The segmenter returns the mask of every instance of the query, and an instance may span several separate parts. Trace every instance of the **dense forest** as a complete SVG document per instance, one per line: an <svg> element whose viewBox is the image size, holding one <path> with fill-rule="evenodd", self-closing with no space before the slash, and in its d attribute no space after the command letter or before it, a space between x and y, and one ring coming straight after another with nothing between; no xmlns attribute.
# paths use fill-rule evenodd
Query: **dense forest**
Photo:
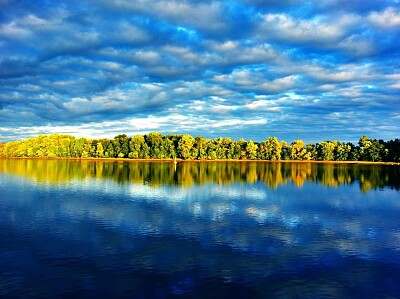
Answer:
<svg viewBox="0 0 400 299"><path fill-rule="evenodd" d="M124 134L116 136L112 139L97 139L77 138L73 136L60 134L42 135L25 140L0 143L0 157L46 157L53 158L57 157L64 158L119 158L142 159L163 159L176 158L186 160L209 160L230 159L253 160L304 160L327 161L367 161L400 162L400 139L387 141L372 139L364 135L359 140L357 146L349 142L329 141L313 144L306 144L301 140L296 140L289 144L284 141L280 141L275 137L270 137L261 142L247 141L243 139L235 140L228 138L205 139L204 137L193 137L187 134L172 134L164 135L158 132L152 132L148 134L129 137Z"/></svg>

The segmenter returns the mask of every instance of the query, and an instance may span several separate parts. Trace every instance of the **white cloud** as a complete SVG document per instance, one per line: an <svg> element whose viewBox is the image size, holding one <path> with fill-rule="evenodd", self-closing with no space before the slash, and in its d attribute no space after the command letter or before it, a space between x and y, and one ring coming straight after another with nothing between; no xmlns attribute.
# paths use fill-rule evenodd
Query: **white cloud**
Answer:
<svg viewBox="0 0 400 299"><path fill-rule="evenodd" d="M249 120L239 119L230 119L219 121L212 121L210 122L210 126L214 128L219 128L224 127L228 128L235 127L252 126L263 125L267 123L267 120L263 118L260 118L256 119Z"/></svg>
<svg viewBox="0 0 400 299"><path fill-rule="evenodd" d="M233 88L252 92L261 93L276 93L287 92L296 86L298 79L297 75L292 75L274 79L273 80L267 79L263 70L234 70L231 74L225 75L217 75L212 79L216 82L231 86Z"/></svg>
<svg viewBox="0 0 400 299"><path fill-rule="evenodd" d="M282 112L282 107L278 106L276 102L277 101L269 100L255 100L257 101L253 101L245 105L246 108L250 110L262 111L273 112Z"/></svg>
<svg viewBox="0 0 400 299"><path fill-rule="evenodd" d="M1 36L13 39L18 39L22 40L28 37L30 33L31 32L27 29L19 27L15 22L10 22L12 23L1 25L0 30L0 36Z"/></svg>
<svg viewBox="0 0 400 299"><path fill-rule="evenodd" d="M351 35L338 43L336 48L344 50L350 55L358 57L364 57L372 55L377 51L376 47L376 43L371 39L367 37L365 37L361 35Z"/></svg>
<svg viewBox="0 0 400 299"><path fill-rule="evenodd" d="M63 103L63 105L67 111L74 114L83 115L108 112L118 112L139 111L148 107L158 107L158 109L167 104L168 100L168 96L165 91L165 87L157 84L136 84L127 86L123 85L97 94L89 98L85 97L81 97L73 98L69 101Z"/></svg>
<svg viewBox="0 0 400 299"><path fill-rule="evenodd" d="M332 23L317 19L313 20L301 20L295 19L289 15L285 14L267 14L263 16L257 32L258 37L267 40L271 37L275 39L285 40L289 42L298 43L312 42L316 43L336 41L343 36L345 32L341 26L338 26L338 22Z"/></svg>
<svg viewBox="0 0 400 299"><path fill-rule="evenodd" d="M218 114L225 114L236 110L240 107L236 105L212 105L208 110L213 113Z"/></svg>
<svg viewBox="0 0 400 299"><path fill-rule="evenodd" d="M112 35L112 38L117 40L120 41L136 43L141 42L148 42L151 40L151 36L146 32L137 26L130 23L126 21L124 21L119 24L115 25L114 28Z"/></svg>
<svg viewBox="0 0 400 299"><path fill-rule="evenodd" d="M214 32L225 31L227 28L227 24L223 21L224 17L223 8L219 2L194 3L179 1L172 1L158 0L154 1L142 0L138 0L133 2L128 0L121 0L112 2L103 0L99 2L108 7L124 11L132 11L148 15L177 24L191 27L207 31Z"/></svg>
<svg viewBox="0 0 400 299"><path fill-rule="evenodd" d="M389 7L384 10L384 11L380 12L376 12L376 11L372 12L368 17L368 19L372 24L381 28L388 28L400 26L400 10L393 7Z"/></svg>

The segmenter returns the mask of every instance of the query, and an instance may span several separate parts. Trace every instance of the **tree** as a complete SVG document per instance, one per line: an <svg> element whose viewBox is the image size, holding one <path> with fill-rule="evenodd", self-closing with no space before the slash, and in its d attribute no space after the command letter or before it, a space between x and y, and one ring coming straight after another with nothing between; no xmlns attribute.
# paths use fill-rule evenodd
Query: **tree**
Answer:
<svg viewBox="0 0 400 299"><path fill-rule="evenodd" d="M99 142L97 143L96 152L96 157L100 158L104 157L104 151L103 146L101 142Z"/></svg>
<svg viewBox="0 0 400 299"><path fill-rule="evenodd" d="M229 138L206 139L202 136L194 139L191 135L170 134L165 136L157 132L152 132L146 135L137 135L131 138L124 134L116 136L112 140L108 139L93 140L82 138L77 139L73 136L57 134L47 135L38 135L37 137L19 141L11 141L0 145L0 156L7 157L113 157L145 158L170 158L178 156L185 159L236 159L297 160L315 160L354 161L358 160L369 161L400 161L400 140L398 139L387 142L369 138L365 135L361 137L357 147L351 143L341 143L337 141L324 141L320 143L304 145L303 140L296 140L289 145L284 141L280 141L275 137L270 137L259 144L251 140L248 142L242 138L234 141Z"/></svg>
<svg viewBox="0 0 400 299"><path fill-rule="evenodd" d="M237 156L237 159L246 159L247 157L247 150L246 152L247 142L242 138L234 142L235 144L235 148L234 153L235 159Z"/></svg>
<svg viewBox="0 0 400 299"><path fill-rule="evenodd" d="M212 160L213 160L217 159L215 142L212 140L207 140L207 159Z"/></svg>
<svg viewBox="0 0 400 299"><path fill-rule="evenodd" d="M170 139L166 136L164 136L163 139L161 146L163 153L163 157L166 158L175 158L177 155L174 144L174 141Z"/></svg>
<svg viewBox="0 0 400 299"><path fill-rule="evenodd" d="M180 157L184 159L189 159L193 158L191 155L191 151L193 146L195 142L195 139L191 136L187 134L186 134L182 136L178 143L177 154L178 152L178 157Z"/></svg>
<svg viewBox="0 0 400 299"><path fill-rule="evenodd" d="M301 140L294 140L289 147L289 152L291 161L292 160L310 160L310 155L304 147L304 142Z"/></svg>
<svg viewBox="0 0 400 299"><path fill-rule="evenodd" d="M355 147L354 146L353 144L349 143L341 143L338 141L334 141L335 147L334 153L335 159L335 161L347 161L352 160L351 155L351 153Z"/></svg>
<svg viewBox="0 0 400 299"><path fill-rule="evenodd" d="M121 158L128 157L129 151L129 138L124 134L120 135L118 135L114 137L113 143L114 149L114 156L117 157Z"/></svg>
<svg viewBox="0 0 400 299"><path fill-rule="evenodd" d="M257 152L258 148L257 144L256 144L251 140L247 143L246 148L247 158L251 160L253 160L257 159Z"/></svg>
<svg viewBox="0 0 400 299"><path fill-rule="evenodd" d="M334 155L335 145L333 142L329 141L324 141L321 143L317 143L316 147L318 155L318 160L329 161L333 161L334 159Z"/></svg>
<svg viewBox="0 0 400 299"><path fill-rule="evenodd" d="M359 150L360 160L365 161L383 161L386 157L388 153L388 150L384 148L383 141L379 141L375 139L370 139L365 135L360 138L359 143Z"/></svg>
<svg viewBox="0 0 400 299"><path fill-rule="evenodd" d="M194 147L196 155L194 157L198 159L206 159L207 157L207 141L204 137L200 136L197 136L195 139Z"/></svg>
<svg viewBox="0 0 400 299"><path fill-rule="evenodd" d="M113 142L110 141L105 149L105 157L113 158L115 157L115 153L114 146Z"/></svg>
<svg viewBox="0 0 400 299"><path fill-rule="evenodd" d="M80 139L75 139L71 141L70 146L71 149L70 150L71 157L73 157L78 158L82 156L82 153L84 149L84 144L86 143L86 139L84 138L78 138Z"/></svg>
<svg viewBox="0 0 400 299"><path fill-rule="evenodd" d="M282 160L290 160L290 150L289 146L287 142L282 140L281 142L280 140L281 148L282 148L281 157Z"/></svg>
<svg viewBox="0 0 400 299"><path fill-rule="evenodd" d="M0 157L5 157L5 151L4 153L5 148L5 144L4 143L0 143Z"/></svg>
<svg viewBox="0 0 400 299"><path fill-rule="evenodd" d="M385 147L388 151L388 155L387 155L385 160L387 161L400 162L400 139L394 139L396 140L391 140L385 143Z"/></svg>
<svg viewBox="0 0 400 299"><path fill-rule="evenodd" d="M225 158L228 159L232 159L234 156L234 149L233 142L231 138L225 137L222 142L225 153Z"/></svg>
<svg viewBox="0 0 400 299"><path fill-rule="evenodd" d="M222 143L223 139L220 137L218 138L216 138L213 140L215 153L217 159L225 159L225 151Z"/></svg>
<svg viewBox="0 0 400 299"><path fill-rule="evenodd" d="M310 160L318 160L318 157L317 146L313 144L307 144L305 148L306 148L307 153L309 154Z"/></svg>
<svg viewBox="0 0 400 299"><path fill-rule="evenodd" d="M146 158L149 156L148 147L146 143L145 142L145 138L141 135L136 135L130 139L129 144L129 155L128 153L129 158L137 159L140 158Z"/></svg>
<svg viewBox="0 0 400 299"><path fill-rule="evenodd" d="M261 159L268 160L281 160L282 148L282 144L278 141L277 137L270 137L265 141L261 142L259 146L259 154Z"/></svg>
<svg viewBox="0 0 400 299"><path fill-rule="evenodd" d="M162 158L162 151L161 147L163 140L163 136L161 133L157 132L152 132L144 136L145 139L148 146L150 150L150 157L153 158Z"/></svg>
<svg viewBox="0 0 400 299"><path fill-rule="evenodd" d="M95 145L97 144L93 144L93 140L89 139L86 139L85 142L82 153L81 157L83 158L94 157L95 155Z"/></svg>

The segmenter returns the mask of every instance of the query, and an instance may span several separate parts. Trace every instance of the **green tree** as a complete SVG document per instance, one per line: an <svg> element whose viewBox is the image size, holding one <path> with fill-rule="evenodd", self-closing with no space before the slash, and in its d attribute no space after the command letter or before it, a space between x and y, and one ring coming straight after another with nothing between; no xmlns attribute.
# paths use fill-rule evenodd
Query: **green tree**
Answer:
<svg viewBox="0 0 400 299"><path fill-rule="evenodd" d="M104 151L103 146L101 142L98 142L96 148L96 157L100 158L104 157Z"/></svg>
<svg viewBox="0 0 400 299"><path fill-rule="evenodd" d="M218 159L226 159L226 151L224 146L223 139L224 138L220 137L213 140L214 144L214 148L217 160Z"/></svg>
<svg viewBox="0 0 400 299"><path fill-rule="evenodd" d="M240 159L247 159L247 149L246 151L247 145L247 141L242 138L236 141L235 142L235 157L237 157Z"/></svg>
<svg viewBox="0 0 400 299"><path fill-rule="evenodd" d="M93 144L93 140L89 139L86 139L85 142L81 156L83 158L95 157L96 149L96 143Z"/></svg>
<svg viewBox="0 0 400 299"><path fill-rule="evenodd" d="M114 137L114 140L112 141L114 148L114 156L117 157L121 158L128 157L129 151L129 139L126 134L122 134Z"/></svg>
<svg viewBox="0 0 400 299"><path fill-rule="evenodd" d="M324 141L316 144L316 147L318 155L318 160L329 161L333 161L335 157L334 158L335 145L333 142L329 141Z"/></svg>
<svg viewBox="0 0 400 299"><path fill-rule="evenodd" d="M145 138L145 139L150 151L150 158L158 158L158 159L163 157L163 152L161 147L162 145L163 140L163 136L161 133L157 132L151 132L143 137Z"/></svg>
<svg viewBox="0 0 400 299"><path fill-rule="evenodd" d="M216 160L217 158L216 150L216 146L214 140L207 140L207 159L212 160Z"/></svg>
<svg viewBox="0 0 400 299"><path fill-rule="evenodd" d="M164 136L160 133L152 132L146 135L137 135L131 138L124 134L116 136L113 140L106 139L94 140L82 138L77 139L73 136L57 134L47 135L40 135L36 137L18 141L12 141L0 144L0 156L7 157L117 157L144 158L168 158L177 156L187 159L257 159L278 160L282 159L307 160L311 159L316 160L353 161L357 160L372 161L400 161L400 140L398 139L387 142L362 136L357 147L351 143L342 143L338 141L325 141L315 144L307 144L305 148L302 140L296 140L289 145L284 141L280 141L275 137L271 137L259 144L251 140L248 142L242 138L234 141L229 138L206 139L202 137L193 138L189 135L171 134Z"/></svg>
<svg viewBox="0 0 400 299"><path fill-rule="evenodd" d="M305 148L306 148L307 153L309 154L310 160L318 160L318 156L317 147L315 144L307 144Z"/></svg>
<svg viewBox="0 0 400 299"><path fill-rule="evenodd" d="M353 151L354 145L353 145L350 143L341 143L338 141L334 141L335 147L334 154L336 162L337 161L347 161L351 160L351 152Z"/></svg>
<svg viewBox="0 0 400 299"><path fill-rule="evenodd" d="M224 150L224 155L226 159L232 159L234 156L234 146L233 142L231 138L225 137L222 142L222 143Z"/></svg>
<svg viewBox="0 0 400 299"><path fill-rule="evenodd" d="M70 146L71 150L70 151L71 157L78 158L82 156L82 151L83 153L85 142L86 144L86 139L85 138L81 138L72 140Z"/></svg>
<svg viewBox="0 0 400 299"><path fill-rule="evenodd" d="M145 138L141 135L135 135L130 139L129 146L129 158L137 159L140 158L148 158L149 156L149 149L145 141Z"/></svg>
<svg viewBox="0 0 400 299"><path fill-rule="evenodd" d="M178 152L178 157L180 157L184 159L191 159L193 158L191 155L192 148L195 142L195 139L191 136L187 134L186 134L182 136L178 143L177 154Z"/></svg>
<svg viewBox="0 0 400 299"><path fill-rule="evenodd" d="M388 161L396 162L400 162L400 139L394 139L396 140L391 140L385 143L385 149L387 149L387 156L385 160Z"/></svg>
<svg viewBox="0 0 400 299"><path fill-rule="evenodd" d="M206 159L207 157L207 141L204 137L200 136L198 136L195 138L195 142L194 147L196 149L195 153L198 155L194 156L194 157L198 159Z"/></svg>
<svg viewBox="0 0 400 299"><path fill-rule="evenodd" d="M282 148L281 155L281 159L284 160L290 160L290 148L287 142L283 140L281 142L280 140L281 148Z"/></svg>
<svg viewBox="0 0 400 299"><path fill-rule="evenodd" d="M175 142L166 136L164 136L163 139L161 146L161 147L163 151L163 157L166 158L175 158L177 155L174 143Z"/></svg>
<svg viewBox="0 0 400 299"><path fill-rule="evenodd" d="M114 143L110 141L107 146L105 150L105 157L113 158L117 156L115 156Z"/></svg>
<svg viewBox="0 0 400 299"><path fill-rule="evenodd" d="M383 141L379 141L375 139L370 139L365 135L360 138L359 143L359 150L360 160L365 161L383 161L386 157L388 153L384 146Z"/></svg>

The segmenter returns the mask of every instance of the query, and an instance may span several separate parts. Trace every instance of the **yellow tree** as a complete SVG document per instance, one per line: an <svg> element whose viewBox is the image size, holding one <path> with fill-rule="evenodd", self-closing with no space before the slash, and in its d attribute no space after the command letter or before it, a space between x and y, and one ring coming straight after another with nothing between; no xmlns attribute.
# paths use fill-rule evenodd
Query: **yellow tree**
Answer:
<svg viewBox="0 0 400 299"><path fill-rule="evenodd" d="M306 149L304 146L304 142L301 140L294 140L289 147L289 151L290 159L293 160L310 160L311 156L309 152L308 153Z"/></svg>
<svg viewBox="0 0 400 299"><path fill-rule="evenodd" d="M102 158L103 156L104 158L104 151L103 146L101 142L98 142L96 148L96 157Z"/></svg>
<svg viewBox="0 0 400 299"><path fill-rule="evenodd" d="M258 145L256 144L251 140L247 143L246 148L247 158L251 160L253 160L257 159L257 155Z"/></svg>
<svg viewBox="0 0 400 299"><path fill-rule="evenodd" d="M190 135L186 134L181 137L181 138L178 142L178 155L179 155L184 159L190 159L192 158L191 153L192 148L195 142L195 139Z"/></svg>

